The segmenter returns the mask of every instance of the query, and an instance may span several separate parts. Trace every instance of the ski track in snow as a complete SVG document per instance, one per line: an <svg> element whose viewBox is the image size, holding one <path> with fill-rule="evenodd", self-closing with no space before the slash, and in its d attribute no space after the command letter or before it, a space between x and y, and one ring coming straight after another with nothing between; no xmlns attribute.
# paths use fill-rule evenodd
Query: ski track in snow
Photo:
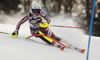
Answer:
<svg viewBox="0 0 100 60"><path fill-rule="evenodd" d="M2 34L0 33L0 60L86 60L86 53L88 52L86 52L83 54L80 53L74 50L68 49L64 49L66 50L62 51L58 48L51 46L50 46L41 40L41 39L33 37L27 40L28 39L24 39L27 37L31 35L30 32L29 26L27 21L26 23L21 26L18 37L17 38L13 38L9 35L5 34ZM88 49L87 48L88 38L88 36L84 35L85 34L81 31L83 30L76 29L66 28L54 27L50 27L51 30L58 36L66 40L70 43L77 47L82 48ZM100 44L100 37L96 37L92 36L91 39L90 51L89 60L98 60L100 59L99 55L100 57L100 46L99 48ZM63 21L60 21L64 19L63 18L59 16L55 17L57 18L51 18L52 21L51 24L56 25L62 25L71 26L75 26L74 22L70 19L67 19ZM6 24L0 24L0 32L4 32L12 33L15 29L16 25ZM16 23L18 23L17 21Z"/></svg>

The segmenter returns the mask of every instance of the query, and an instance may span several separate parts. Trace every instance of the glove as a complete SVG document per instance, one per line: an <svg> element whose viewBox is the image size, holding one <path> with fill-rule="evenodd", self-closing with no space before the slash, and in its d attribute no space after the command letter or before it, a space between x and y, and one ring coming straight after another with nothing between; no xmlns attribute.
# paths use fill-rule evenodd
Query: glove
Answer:
<svg viewBox="0 0 100 60"><path fill-rule="evenodd" d="M15 38L17 37L18 33L18 31L16 29L12 34L11 36Z"/></svg>
<svg viewBox="0 0 100 60"><path fill-rule="evenodd" d="M13 32L12 35L18 35L18 31L17 30Z"/></svg>

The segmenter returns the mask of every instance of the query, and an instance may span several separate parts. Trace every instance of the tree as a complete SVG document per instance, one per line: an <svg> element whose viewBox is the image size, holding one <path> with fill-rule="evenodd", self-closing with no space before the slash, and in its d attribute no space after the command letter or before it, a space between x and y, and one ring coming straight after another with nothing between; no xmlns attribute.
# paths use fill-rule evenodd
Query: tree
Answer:
<svg viewBox="0 0 100 60"><path fill-rule="evenodd" d="M10 13L11 9L12 10L16 12L20 10L20 8L18 8L18 5L22 2L19 0L0 0L0 10L3 10L6 14Z"/></svg>
<svg viewBox="0 0 100 60"><path fill-rule="evenodd" d="M24 0L24 7L25 13L29 12L30 8L31 0Z"/></svg>

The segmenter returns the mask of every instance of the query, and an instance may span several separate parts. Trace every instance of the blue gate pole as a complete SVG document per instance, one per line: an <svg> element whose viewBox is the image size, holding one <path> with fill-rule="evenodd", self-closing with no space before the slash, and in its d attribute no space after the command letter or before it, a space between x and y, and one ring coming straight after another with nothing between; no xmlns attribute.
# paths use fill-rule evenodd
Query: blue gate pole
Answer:
<svg viewBox="0 0 100 60"><path fill-rule="evenodd" d="M97 1L93 0L92 12L91 17L90 29L89 36L88 47L87 51L87 55L86 60L90 59L89 58L89 53L90 43L92 30L93 22L94 15L95 7L95 2Z"/></svg>

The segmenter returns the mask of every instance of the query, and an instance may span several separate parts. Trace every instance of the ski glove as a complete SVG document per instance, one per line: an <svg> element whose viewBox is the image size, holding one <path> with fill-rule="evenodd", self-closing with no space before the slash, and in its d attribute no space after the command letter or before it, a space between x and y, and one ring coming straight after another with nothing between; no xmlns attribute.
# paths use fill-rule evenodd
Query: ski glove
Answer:
<svg viewBox="0 0 100 60"><path fill-rule="evenodd" d="M14 35L18 35L18 31L16 30L11 34Z"/></svg>

